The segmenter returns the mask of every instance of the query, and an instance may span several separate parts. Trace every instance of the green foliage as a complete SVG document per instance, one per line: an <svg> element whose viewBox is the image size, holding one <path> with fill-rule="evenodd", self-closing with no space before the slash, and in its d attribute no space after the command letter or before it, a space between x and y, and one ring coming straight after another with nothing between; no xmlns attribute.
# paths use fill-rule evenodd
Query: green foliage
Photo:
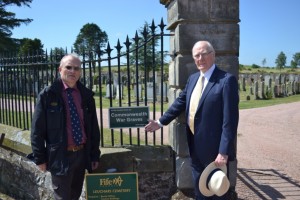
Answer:
<svg viewBox="0 0 300 200"><path fill-rule="evenodd" d="M66 51L62 48L56 47L52 49L51 50L51 54L54 55L63 55L67 53L67 51Z"/></svg>
<svg viewBox="0 0 300 200"><path fill-rule="evenodd" d="M246 73L250 74L259 73L271 73L269 74L276 73L287 73L300 74L300 68L287 68L280 69L280 70L274 67L267 67L255 68L255 69L248 65L244 65L242 66L244 67L239 69L239 73Z"/></svg>
<svg viewBox="0 0 300 200"><path fill-rule="evenodd" d="M158 41L159 43L159 38L155 36L156 37L152 37L155 35L155 29L154 22L152 22L151 27L149 23L145 22L144 26L140 28L138 32L136 34L135 38L133 38L128 51L132 52L129 57L130 66L131 65L135 66L136 62L138 62L141 70L146 70L147 74L154 69L155 70L159 70L159 69L161 62L165 63L166 53L167 52L162 52L158 50L155 49L153 53L153 44L154 43L155 48L159 46ZM153 54L154 52L155 54L155 62L153 65ZM146 45L142 46L147 41L151 41L146 43ZM149 78L149 76L146 77Z"/></svg>
<svg viewBox="0 0 300 200"><path fill-rule="evenodd" d="M291 68L297 68L297 66L300 66L300 52L296 53L293 55L293 60L291 62Z"/></svg>
<svg viewBox="0 0 300 200"><path fill-rule="evenodd" d="M255 69L260 68L260 66L255 64L252 64L252 68Z"/></svg>
<svg viewBox="0 0 300 200"><path fill-rule="evenodd" d="M113 132L114 137L112 140L112 136L111 129L105 128L104 128L102 133L103 135L103 142L104 146L111 146L113 139L114 146L122 145L121 144L121 137L120 139L121 134L120 129L115 129ZM128 134L124 134L124 130L123 132L122 137L122 142L127 145L132 143L133 144L138 144L138 140L136 136L131 135L131 136ZM145 144L145 141L141 138L139 138L140 145L141 144Z"/></svg>
<svg viewBox="0 0 300 200"><path fill-rule="evenodd" d="M273 97L273 93L271 89L269 88L268 87L265 94L265 98L268 99L272 99Z"/></svg>
<svg viewBox="0 0 300 200"><path fill-rule="evenodd" d="M108 39L106 32L101 30L98 25L97 25L93 23L87 23L80 29L80 33L77 36L76 40L74 44L74 51L79 54L81 55L86 54L84 55L89 55L89 57L93 58L94 54L98 55L102 55L103 53L104 52L100 49L106 46Z"/></svg>
<svg viewBox="0 0 300 200"><path fill-rule="evenodd" d="M265 57L262 61L262 65L265 66L266 62L267 62Z"/></svg>
<svg viewBox="0 0 300 200"><path fill-rule="evenodd" d="M239 65L239 71L241 71L245 69L244 65L240 64Z"/></svg>
<svg viewBox="0 0 300 200"><path fill-rule="evenodd" d="M13 28L18 27L22 24L27 24L31 22L33 20L28 18L24 19L19 19L15 17L15 13L6 11L4 7L11 6L19 6L17 7L25 6L30 7L29 4L33 1L31 0L1 0L0 3L0 52L11 51L15 51L17 45L17 41L15 39L11 38Z"/></svg>
<svg viewBox="0 0 300 200"><path fill-rule="evenodd" d="M279 69L285 68L284 67L286 64L286 60L287 58L285 54L281 51L277 58L275 62L277 66L278 70Z"/></svg>
<svg viewBox="0 0 300 200"><path fill-rule="evenodd" d="M29 54L33 53L35 55L44 53L43 52L43 44L42 44L40 39L35 38L34 40L26 38L24 38L20 40L20 44L19 53L23 55Z"/></svg>

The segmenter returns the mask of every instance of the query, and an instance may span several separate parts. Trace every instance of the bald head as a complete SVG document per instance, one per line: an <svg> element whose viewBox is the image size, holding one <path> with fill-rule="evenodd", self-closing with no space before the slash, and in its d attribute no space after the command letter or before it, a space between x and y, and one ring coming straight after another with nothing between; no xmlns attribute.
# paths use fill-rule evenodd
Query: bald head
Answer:
<svg viewBox="0 0 300 200"><path fill-rule="evenodd" d="M195 48L200 48L198 47L204 48L208 51L215 52L215 51L213 47L210 42L206 41L199 41L195 43L192 49L192 53L193 52Z"/></svg>
<svg viewBox="0 0 300 200"><path fill-rule="evenodd" d="M213 66L213 65L215 61L215 51L212 45L207 41L199 41L195 43L192 49L192 52L193 58L198 69L203 73L204 73Z"/></svg>

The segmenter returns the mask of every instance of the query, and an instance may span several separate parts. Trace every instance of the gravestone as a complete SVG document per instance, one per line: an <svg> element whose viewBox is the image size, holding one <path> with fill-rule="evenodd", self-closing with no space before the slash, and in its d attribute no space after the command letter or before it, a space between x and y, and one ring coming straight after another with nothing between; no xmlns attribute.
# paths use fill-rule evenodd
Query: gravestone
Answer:
<svg viewBox="0 0 300 200"><path fill-rule="evenodd" d="M113 84L107 84L106 87L106 93L105 97L108 98L113 98L114 94L113 96L114 92L114 89Z"/></svg>
<svg viewBox="0 0 300 200"><path fill-rule="evenodd" d="M114 98L119 99L123 99L123 85L121 84L122 85L117 84L116 87L116 97Z"/></svg>
<svg viewBox="0 0 300 200"><path fill-rule="evenodd" d="M139 98L138 100L142 99L142 84L138 84L138 86L135 82L134 87L134 95L136 99Z"/></svg>
<svg viewBox="0 0 300 200"><path fill-rule="evenodd" d="M147 99L149 100L153 100L153 95L154 87L153 82L148 82L146 83L147 89L146 87L147 93Z"/></svg>

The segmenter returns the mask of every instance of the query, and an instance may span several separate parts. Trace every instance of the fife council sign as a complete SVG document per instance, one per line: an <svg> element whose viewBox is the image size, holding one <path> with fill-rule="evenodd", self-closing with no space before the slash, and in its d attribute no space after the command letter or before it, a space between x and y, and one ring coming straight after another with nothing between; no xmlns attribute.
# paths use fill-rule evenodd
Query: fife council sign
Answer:
<svg viewBox="0 0 300 200"><path fill-rule="evenodd" d="M139 200L138 193L138 176L136 172L130 173L114 173L92 174L85 174L86 190L86 196L87 200Z"/></svg>
<svg viewBox="0 0 300 200"><path fill-rule="evenodd" d="M148 123L149 117L149 108L148 106L145 106L141 107L125 107L109 108L109 128L113 129L114 128L136 128L143 127Z"/></svg>

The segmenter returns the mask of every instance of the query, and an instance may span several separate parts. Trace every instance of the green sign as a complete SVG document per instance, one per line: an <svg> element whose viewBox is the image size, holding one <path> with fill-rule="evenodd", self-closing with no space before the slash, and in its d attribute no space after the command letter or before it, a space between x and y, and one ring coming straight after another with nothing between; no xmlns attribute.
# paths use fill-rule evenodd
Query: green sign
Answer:
<svg viewBox="0 0 300 200"><path fill-rule="evenodd" d="M92 199L101 200L138 200L138 182L137 173L106 173L102 174L85 174L86 190L86 196L87 200L94 200Z"/></svg>
<svg viewBox="0 0 300 200"><path fill-rule="evenodd" d="M148 125L149 115L149 108L148 106L144 106L142 107L125 107L109 108L109 128L135 128L144 127L147 123Z"/></svg>

